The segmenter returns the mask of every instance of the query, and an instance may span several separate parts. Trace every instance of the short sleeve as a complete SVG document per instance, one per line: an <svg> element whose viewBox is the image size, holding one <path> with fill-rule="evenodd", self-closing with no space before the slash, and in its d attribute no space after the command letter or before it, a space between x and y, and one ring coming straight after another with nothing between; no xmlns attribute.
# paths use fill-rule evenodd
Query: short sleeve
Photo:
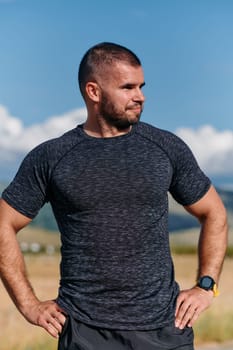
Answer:
<svg viewBox="0 0 233 350"><path fill-rule="evenodd" d="M174 137L172 141L173 145L170 145L172 150L171 154L172 154L171 158L173 166L174 173L173 174L172 182L170 186L170 192L174 198L177 202L183 205L189 205L193 204L202 198L206 194L210 187L211 183L210 179L208 178L200 168L191 150L181 139L174 135Z"/></svg>
<svg viewBox="0 0 233 350"><path fill-rule="evenodd" d="M11 206L19 212L24 215L32 219L36 216L38 212L47 200L47 190L49 178L49 166L47 156L46 148L44 145L40 145L29 153L25 158L22 163L15 177L8 187L4 190L2 194L2 198Z"/></svg>

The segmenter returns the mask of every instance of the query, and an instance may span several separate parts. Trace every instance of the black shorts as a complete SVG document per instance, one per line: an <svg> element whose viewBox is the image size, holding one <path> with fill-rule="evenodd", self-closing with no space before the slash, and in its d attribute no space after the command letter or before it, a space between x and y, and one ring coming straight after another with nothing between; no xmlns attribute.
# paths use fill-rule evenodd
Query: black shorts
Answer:
<svg viewBox="0 0 233 350"><path fill-rule="evenodd" d="M76 320L69 316L66 321L59 339L58 350L194 350L193 343L193 332L192 328L187 328L181 330L172 325L158 329L146 331L128 331L105 329L95 327L84 324L81 322Z"/></svg>

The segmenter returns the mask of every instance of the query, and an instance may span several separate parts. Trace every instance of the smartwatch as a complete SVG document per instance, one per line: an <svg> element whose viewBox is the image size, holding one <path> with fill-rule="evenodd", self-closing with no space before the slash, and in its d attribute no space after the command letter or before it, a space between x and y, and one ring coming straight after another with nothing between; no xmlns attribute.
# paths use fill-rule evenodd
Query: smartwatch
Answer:
<svg viewBox="0 0 233 350"><path fill-rule="evenodd" d="M215 297L219 295L219 292L216 283L212 277L205 275L207 276L204 276L200 277L198 281L197 286L207 291L210 290L212 290Z"/></svg>

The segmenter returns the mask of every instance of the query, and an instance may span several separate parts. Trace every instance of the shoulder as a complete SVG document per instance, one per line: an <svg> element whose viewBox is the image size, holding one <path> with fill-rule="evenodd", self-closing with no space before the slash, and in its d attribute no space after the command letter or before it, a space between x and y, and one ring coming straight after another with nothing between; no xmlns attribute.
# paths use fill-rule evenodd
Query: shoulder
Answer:
<svg viewBox="0 0 233 350"><path fill-rule="evenodd" d="M139 122L138 125L137 132L140 134L144 135L144 136L152 139L152 141L154 137L156 137L155 141L162 139L173 138L178 138L175 134L167 130L161 129L150 124L143 122Z"/></svg>
<svg viewBox="0 0 233 350"><path fill-rule="evenodd" d="M34 160L38 159L44 161L42 162L48 161L52 163L57 161L65 155L68 151L74 147L80 142L81 142L81 137L79 137L79 132L78 134L77 128L75 128L63 134L63 135L53 139L48 140L38 145L33 149L29 152L26 158L31 158Z"/></svg>
<svg viewBox="0 0 233 350"><path fill-rule="evenodd" d="M44 142L38 145L29 152L25 157L22 162L20 166L17 174L29 174L34 173L44 177L50 177L53 170L59 162L70 150L82 141L82 138L77 129L79 129L75 128L67 132L61 136Z"/></svg>
<svg viewBox="0 0 233 350"><path fill-rule="evenodd" d="M32 151L37 151L49 149L47 150L59 150L65 147L65 149L72 147L79 141L78 135L77 128L71 130L56 138L50 139L42 143L35 147Z"/></svg>
<svg viewBox="0 0 233 350"><path fill-rule="evenodd" d="M146 123L142 122L140 122L137 129L137 133L146 139L150 142L157 144L160 147L166 152L172 153L175 151L176 153L180 149L188 148L188 147L183 140L173 133L167 130L161 129Z"/></svg>

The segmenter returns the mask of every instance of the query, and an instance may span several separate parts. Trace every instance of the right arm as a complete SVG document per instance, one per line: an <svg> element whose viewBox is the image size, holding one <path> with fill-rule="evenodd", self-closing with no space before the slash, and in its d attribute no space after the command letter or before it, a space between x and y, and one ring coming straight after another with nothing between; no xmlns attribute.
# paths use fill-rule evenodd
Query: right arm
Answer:
<svg viewBox="0 0 233 350"><path fill-rule="evenodd" d="M56 338L61 331L65 321L65 317L62 309L52 300L42 302L37 298L27 277L24 259L17 240L16 235L22 228L29 224L31 220L17 211L7 204L7 202L2 199L0 201L0 276L7 290L9 295L22 315L31 323L42 327L51 335Z"/></svg>

